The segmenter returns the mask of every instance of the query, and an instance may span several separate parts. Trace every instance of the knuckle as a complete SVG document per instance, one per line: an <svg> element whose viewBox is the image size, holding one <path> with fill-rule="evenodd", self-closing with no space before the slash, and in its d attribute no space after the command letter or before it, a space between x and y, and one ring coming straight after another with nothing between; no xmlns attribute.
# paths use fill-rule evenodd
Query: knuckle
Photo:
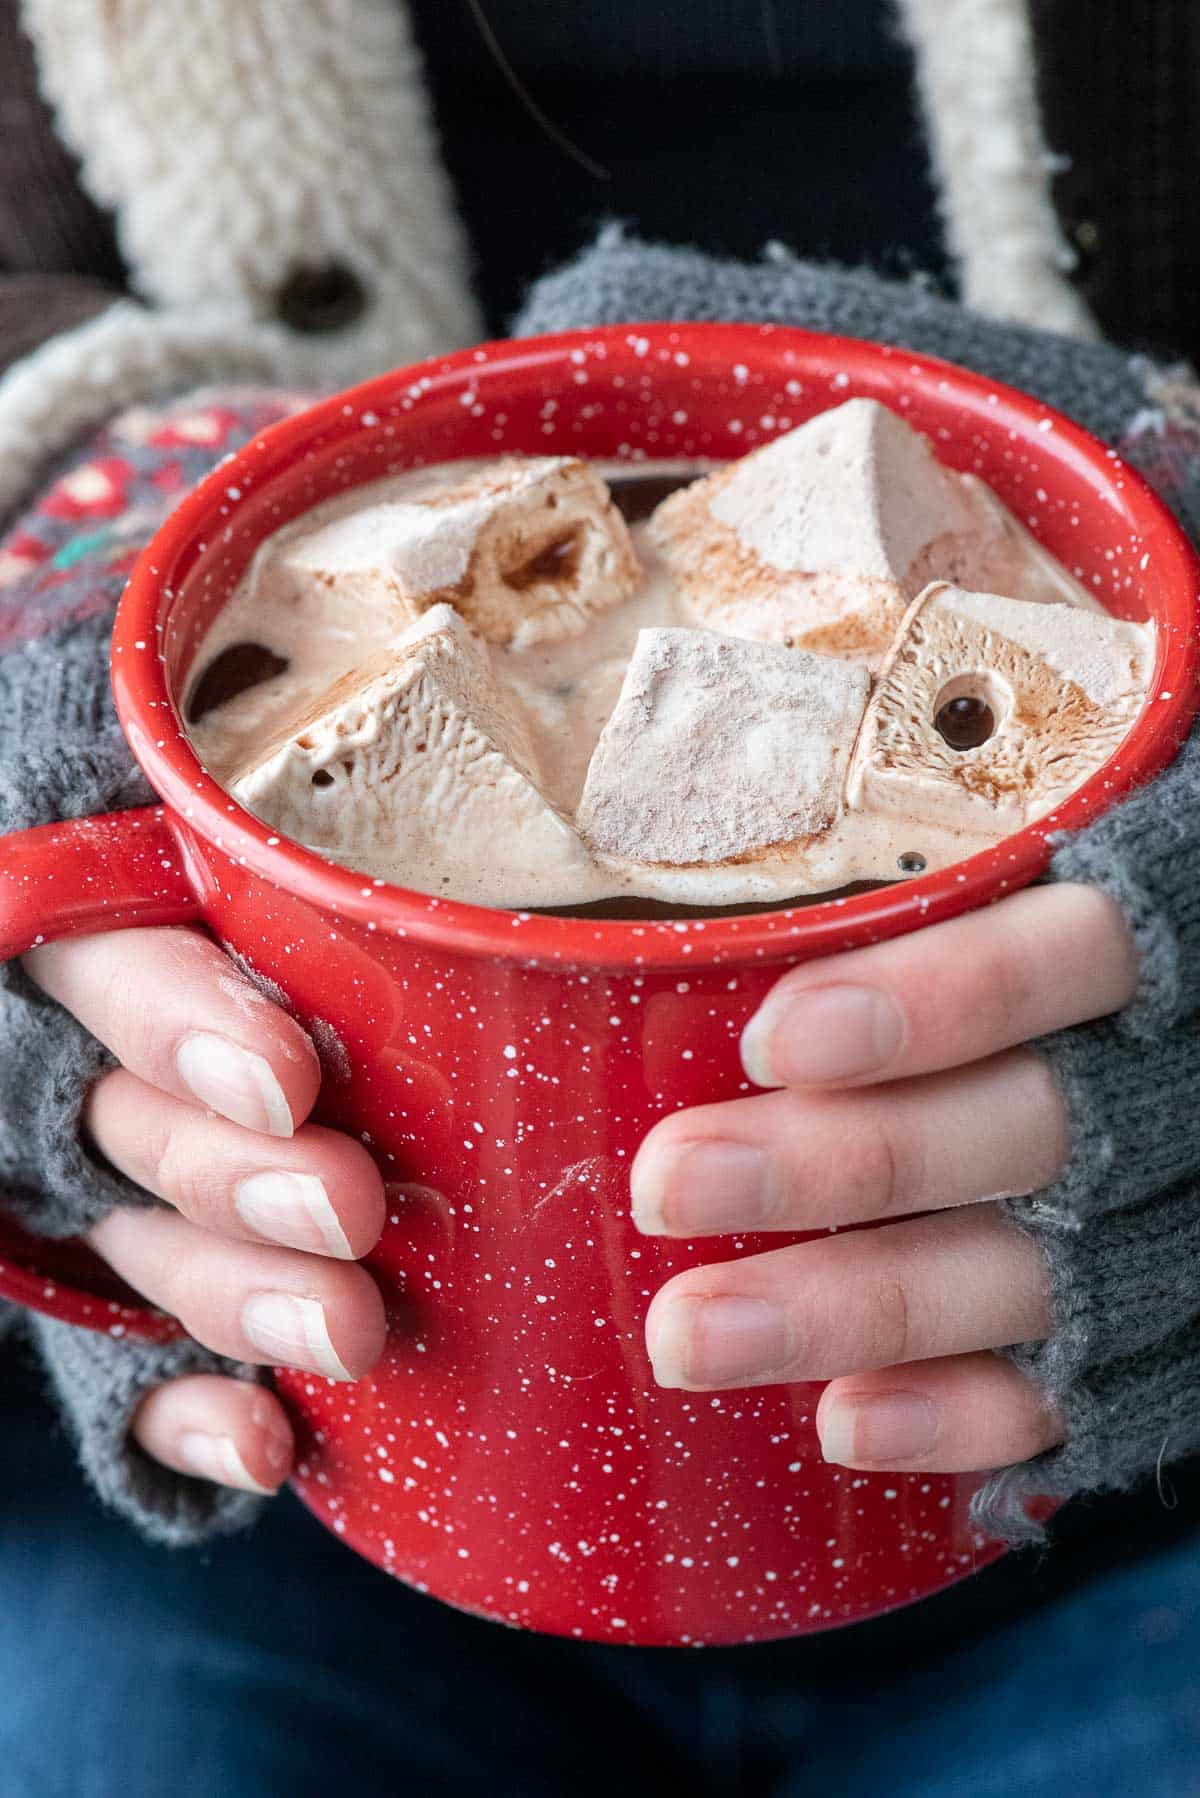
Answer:
<svg viewBox="0 0 1200 1798"><path fill-rule="evenodd" d="M646 1161L659 1158L674 1159L697 1139L696 1124L696 1109L692 1108L673 1113L655 1123L646 1134L639 1146L638 1154Z"/></svg>
<svg viewBox="0 0 1200 1798"><path fill-rule="evenodd" d="M864 1365L872 1367L893 1366L912 1358L912 1321L908 1294L904 1281L894 1270L884 1268L872 1274L865 1283L861 1307L861 1324L863 1335Z"/></svg>
<svg viewBox="0 0 1200 1798"><path fill-rule="evenodd" d="M191 1120L184 1124L176 1119L161 1129L154 1165L155 1191L184 1216L213 1229L220 1229L231 1210L231 1194L227 1168L215 1144L206 1151Z"/></svg>
<svg viewBox="0 0 1200 1798"><path fill-rule="evenodd" d="M247 1285L244 1267L237 1258L237 1245L193 1242L191 1225L179 1225L164 1233L155 1258L153 1295L157 1303L178 1319L193 1338L216 1352L228 1352L231 1318L238 1305L239 1295Z"/></svg>
<svg viewBox="0 0 1200 1798"><path fill-rule="evenodd" d="M1029 957L1016 937L1006 932L990 931L971 960L969 1002L981 1034L989 1041L1013 1040L1021 1035L1021 1022L1028 1014L1034 986L1035 972Z"/></svg>
<svg viewBox="0 0 1200 1798"><path fill-rule="evenodd" d="M189 1148L182 1132L168 1126L161 1132L154 1159L155 1191L189 1217L204 1208L203 1201L206 1178L193 1148Z"/></svg>
<svg viewBox="0 0 1200 1798"><path fill-rule="evenodd" d="M146 1299L180 1321L191 1336L207 1346L211 1346L204 1327L220 1303L217 1285L212 1279L207 1257L183 1251L186 1240L179 1233L192 1227L178 1222L166 1208L151 1205L146 1208L115 1208L91 1233L91 1238L113 1270Z"/></svg>
<svg viewBox="0 0 1200 1798"><path fill-rule="evenodd" d="M160 1228L167 1214L152 1210L130 1214L130 1227L138 1232L136 1240L131 1237L116 1257L111 1258L114 1267L137 1292L181 1323L191 1336L203 1343L204 1337L197 1325L198 1297L196 1282L189 1269L187 1258L172 1251L169 1233Z"/></svg>
<svg viewBox="0 0 1200 1798"><path fill-rule="evenodd" d="M153 1011L138 1002L135 986L129 978L127 969L118 959L106 958L97 983L96 1017L103 1020L106 1036L121 1044L121 1061L128 1063L139 1059L139 1051L151 1036Z"/></svg>
<svg viewBox="0 0 1200 1798"><path fill-rule="evenodd" d="M180 995L199 991L200 974L191 932L168 929L140 934L153 941L124 943L105 955L96 979L95 1017L104 1026L100 1032L116 1049L123 1063L135 1071L160 1068L171 1048L178 1017L176 1006Z"/></svg>
<svg viewBox="0 0 1200 1798"><path fill-rule="evenodd" d="M833 1134L836 1145L829 1174L836 1190L838 1212L851 1219L888 1215L898 1207L901 1191L901 1166L890 1120L867 1100L850 1098L839 1105L841 1127Z"/></svg>
<svg viewBox="0 0 1200 1798"><path fill-rule="evenodd" d="M201 1342L206 1341L202 1324L206 1309L205 1300L206 1290L205 1283L200 1281L187 1258L165 1255L155 1259L152 1290L157 1303L184 1324L189 1333Z"/></svg>

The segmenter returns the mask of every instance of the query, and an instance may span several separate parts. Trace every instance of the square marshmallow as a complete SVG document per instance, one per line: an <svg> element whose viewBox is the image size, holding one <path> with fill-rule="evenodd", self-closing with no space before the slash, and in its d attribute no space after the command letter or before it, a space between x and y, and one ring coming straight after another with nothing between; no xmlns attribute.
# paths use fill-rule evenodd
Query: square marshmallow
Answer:
<svg viewBox="0 0 1200 1798"><path fill-rule="evenodd" d="M583 838L606 857L653 864L710 865L751 860L781 846L800 842L826 829L840 811L842 788L869 685L865 668L802 652L698 630L654 629L640 631L618 702L592 757L576 822Z"/></svg>

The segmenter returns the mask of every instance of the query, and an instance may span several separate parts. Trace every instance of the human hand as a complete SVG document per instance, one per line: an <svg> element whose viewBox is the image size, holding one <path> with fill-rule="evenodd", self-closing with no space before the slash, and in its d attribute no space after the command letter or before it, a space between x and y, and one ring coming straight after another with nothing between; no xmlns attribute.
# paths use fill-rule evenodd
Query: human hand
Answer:
<svg viewBox="0 0 1200 1798"><path fill-rule="evenodd" d="M1069 1152L1067 1116L1048 1063L1024 1044L1046 1033L1120 1010L1138 989L1138 963L1132 939L1116 903L1098 889L1065 883L1026 891L985 910L892 941L799 967L781 978L742 1035L743 1064L755 1084L781 1090L674 1114L650 1131L632 1167L633 1218L643 1232L677 1237L876 1226L682 1272L656 1293L647 1318L647 1343L659 1385L711 1391L793 1381L828 1381L815 1417L825 1459L861 1470L962 1471L1007 1467L1060 1442L1062 1423L1022 1372L992 1349L1046 1338L1050 1327L1046 1270L1037 1248L996 1201L1040 1190L1061 1175Z"/></svg>
<svg viewBox="0 0 1200 1798"><path fill-rule="evenodd" d="M359 1142L306 1121L321 1083L318 1056L302 1028L258 991L206 937L189 929L140 929L67 940L38 948L24 959L27 973L110 1049L122 1066L94 1084L83 1115L91 1140L107 1161L169 1208L117 1208L89 1232L90 1244L131 1287L179 1319L192 1337L216 1353L242 1361L289 1365L341 1380L361 1377L377 1360L384 1342L383 1302L370 1275L354 1263L377 1242L384 1220L384 1189L376 1164ZM260 1386L213 1375L189 1375L157 1388L142 1400L132 1422L133 1437L145 1452L170 1469L230 1486L272 1493L290 1472L295 1445L280 1400Z"/></svg>

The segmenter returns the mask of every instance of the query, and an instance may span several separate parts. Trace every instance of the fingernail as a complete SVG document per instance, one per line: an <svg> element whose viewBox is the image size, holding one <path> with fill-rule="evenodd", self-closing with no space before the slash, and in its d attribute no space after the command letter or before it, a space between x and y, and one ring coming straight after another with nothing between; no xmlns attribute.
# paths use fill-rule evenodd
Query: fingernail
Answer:
<svg viewBox="0 0 1200 1798"><path fill-rule="evenodd" d="M678 1153L650 1161L643 1175L635 1167L631 1188L633 1218L637 1227L646 1234L701 1235L753 1230L770 1222L778 1208L778 1195L770 1161L759 1149L718 1140L689 1144Z"/></svg>
<svg viewBox="0 0 1200 1798"><path fill-rule="evenodd" d="M264 1456L270 1467L278 1473L281 1480L290 1469L295 1453L295 1441L290 1426L279 1417L277 1406L261 1394L254 1402L251 1412L251 1420L261 1431Z"/></svg>
<svg viewBox="0 0 1200 1798"><path fill-rule="evenodd" d="M933 1402L916 1394L896 1393L877 1397L838 1401L825 1408L819 1424L821 1450L825 1461L844 1465L889 1467L933 1452L938 1432L938 1412Z"/></svg>
<svg viewBox="0 0 1200 1798"><path fill-rule="evenodd" d="M198 1478L268 1496L274 1496L277 1488L264 1485L256 1481L245 1466L235 1442L230 1436L187 1431L177 1442L177 1452L189 1472Z"/></svg>
<svg viewBox="0 0 1200 1798"><path fill-rule="evenodd" d="M263 1439L262 1450L267 1463L278 1475L281 1481L289 1470L294 1456L294 1442L290 1435L268 1433Z"/></svg>
<svg viewBox="0 0 1200 1798"><path fill-rule="evenodd" d="M275 1136L292 1137L295 1126L287 1100L267 1060L218 1034L199 1032L186 1037L177 1050L176 1063L180 1079L200 1102L236 1124Z"/></svg>
<svg viewBox="0 0 1200 1798"><path fill-rule="evenodd" d="M242 1180L235 1189L235 1207L243 1222L258 1234L274 1242L333 1257L353 1260L353 1253L321 1180L315 1176L280 1170L259 1173Z"/></svg>
<svg viewBox="0 0 1200 1798"><path fill-rule="evenodd" d="M903 1036L903 1016L887 994L854 986L829 986L791 995L770 995L743 1031L741 1047L743 1065L749 1079L762 1087L815 1084L869 1074L887 1065L899 1051Z"/></svg>
<svg viewBox="0 0 1200 1798"><path fill-rule="evenodd" d="M317 1300L283 1293L261 1292L251 1296L243 1307L242 1324L249 1341L272 1363L310 1370L336 1380L348 1381L354 1378L338 1357L330 1338L323 1305Z"/></svg>
<svg viewBox="0 0 1200 1798"><path fill-rule="evenodd" d="M655 1379L659 1386L700 1389L765 1378L786 1366L789 1348L787 1321L782 1308L763 1300L742 1298L679 1298L667 1301L651 1315L652 1334L648 1346Z"/></svg>

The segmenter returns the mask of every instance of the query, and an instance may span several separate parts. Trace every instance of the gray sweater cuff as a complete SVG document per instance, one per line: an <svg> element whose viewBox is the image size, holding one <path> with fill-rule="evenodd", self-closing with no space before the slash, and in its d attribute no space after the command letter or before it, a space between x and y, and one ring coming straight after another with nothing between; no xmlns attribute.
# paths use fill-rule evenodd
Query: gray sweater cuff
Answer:
<svg viewBox="0 0 1200 1798"><path fill-rule="evenodd" d="M1122 1014L1121 1028L1138 1039L1151 1040L1164 1028L1200 1011L1200 876L1196 848L1200 835L1200 734L1194 733L1164 775L1081 833L1060 837L1052 868L1055 879L1099 886L1113 898L1129 922L1140 955L1141 981L1135 1003Z"/></svg>
<svg viewBox="0 0 1200 1798"><path fill-rule="evenodd" d="M1099 886L1111 896L1126 918L1138 949L1141 979L1134 1003L1118 1016L1050 1036L1036 1045L1053 1065L1069 1119L1071 1158L1062 1179L1046 1192L1005 1205L1012 1219L1038 1244L1049 1271L1053 1334L1049 1341L1007 1351L1064 1416L1065 1445L991 1479L975 1498L972 1515L980 1526L1014 1539L1036 1539L1042 1532L1028 1526L1022 1502L1029 1494L1125 1489L1162 1463L1200 1450L1200 1299L1194 1277L1200 1262L1200 860L1200 735L1195 732L1165 775L1079 834L1062 839L1051 868L1054 878Z"/></svg>
<svg viewBox="0 0 1200 1798"><path fill-rule="evenodd" d="M233 1533L253 1521L263 1507L264 1499L175 1473L148 1458L133 1442L128 1431L139 1402L151 1390L169 1380L196 1374L222 1374L265 1385L266 1372L218 1357L188 1339L168 1344L143 1344L77 1328L29 1314L28 1331L39 1350L86 1475L100 1498L154 1541L172 1547L190 1546L215 1535Z"/></svg>
<svg viewBox="0 0 1200 1798"><path fill-rule="evenodd" d="M148 1196L89 1151L79 1118L92 1082L116 1065L111 1055L66 1012L36 988L15 962L0 967L0 1187L4 1204L39 1234L76 1235L118 1203L147 1204ZM105 674L110 619L104 618L56 631L0 661L0 709L7 741L0 759L0 833L148 802L154 797L137 769L112 715ZM54 720L54 734L48 737L45 720Z"/></svg>
<svg viewBox="0 0 1200 1798"><path fill-rule="evenodd" d="M117 1204L148 1205L153 1200L91 1150L81 1118L92 1084L117 1065L107 1050L27 978L17 963L0 967L0 1041L20 1050L0 1056L0 1161L3 1205L38 1234L55 1237L76 1235L101 1219Z"/></svg>
<svg viewBox="0 0 1200 1798"><path fill-rule="evenodd" d="M1062 1328L1071 1345L1067 1354L1049 1344L1024 1346L1005 1353L1056 1402L1063 1416L1066 1438L1062 1447L992 1475L971 1501L971 1520L986 1533L1017 1544L1044 1542L1044 1526L1031 1521L1025 1509L1027 1500L1045 1495L1065 1500L1082 1493L1128 1490L1152 1473L1162 1482L1164 1466L1200 1451L1197 1395L1200 1391L1200 1321L1191 1319L1136 1354L1098 1361L1086 1346L1086 1322L1083 1317ZM1200 1193L1194 1187L1187 1190L1187 1209L1193 1217L1200 1212ZM1061 1287L1069 1263L1066 1256L1056 1257L1056 1287ZM1194 1229L1188 1230L1191 1253L1198 1246ZM1083 1306L1080 1313L1096 1315L1095 1306Z"/></svg>
<svg viewBox="0 0 1200 1798"><path fill-rule="evenodd" d="M1048 1341L1005 1351L1063 1414L1065 1445L990 1480L973 1501L973 1517L981 1527L1014 1540L1037 1539L1042 1532L1028 1525L1021 1501L1030 1494L1126 1489L1164 1461L1200 1451L1200 1304L1195 1271L1200 1264L1200 1020L1192 1017L1152 1038L1128 1030L1124 1015L1054 1034L1034 1046L1050 1060L1065 1101L1072 1154L1061 1181L1033 1197L1003 1202L1011 1219L1036 1242L1048 1267L1053 1333Z"/></svg>

